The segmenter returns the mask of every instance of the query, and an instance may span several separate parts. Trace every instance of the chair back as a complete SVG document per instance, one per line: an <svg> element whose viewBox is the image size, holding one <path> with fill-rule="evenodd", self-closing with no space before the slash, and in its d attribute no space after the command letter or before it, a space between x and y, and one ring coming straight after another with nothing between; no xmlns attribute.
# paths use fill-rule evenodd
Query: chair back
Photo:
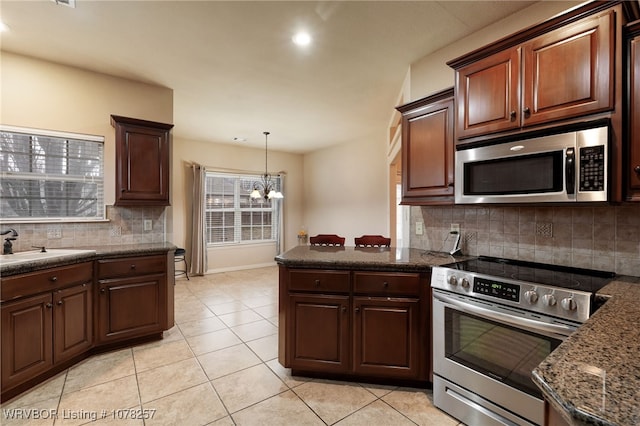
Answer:
<svg viewBox="0 0 640 426"><path fill-rule="evenodd" d="M364 236L354 238L355 246L358 247L390 247L391 243L391 239L380 235L362 235Z"/></svg>
<svg viewBox="0 0 640 426"><path fill-rule="evenodd" d="M339 236L335 234L318 234L318 235L310 237L309 241L312 246L344 246L345 238Z"/></svg>

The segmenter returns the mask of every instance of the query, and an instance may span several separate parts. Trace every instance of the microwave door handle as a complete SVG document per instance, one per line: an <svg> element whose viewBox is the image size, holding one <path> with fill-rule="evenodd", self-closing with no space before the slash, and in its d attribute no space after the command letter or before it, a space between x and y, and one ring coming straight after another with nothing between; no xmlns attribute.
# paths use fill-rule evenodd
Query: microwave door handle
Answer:
<svg viewBox="0 0 640 426"><path fill-rule="evenodd" d="M575 152L574 148L567 148L565 158L566 194L575 194L575 168L576 170L575 161Z"/></svg>

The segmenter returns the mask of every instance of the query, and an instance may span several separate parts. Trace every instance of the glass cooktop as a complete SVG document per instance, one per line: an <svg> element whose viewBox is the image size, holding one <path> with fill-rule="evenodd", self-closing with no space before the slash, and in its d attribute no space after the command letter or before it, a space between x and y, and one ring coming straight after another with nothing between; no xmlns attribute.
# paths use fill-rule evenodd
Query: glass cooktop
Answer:
<svg viewBox="0 0 640 426"><path fill-rule="evenodd" d="M609 283L616 274L612 272L545 264L485 256L481 256L475 259L453 263L443 266L454 269L491 276L495 278L505 278L539 284L577 290L594 293Z"/></svg>

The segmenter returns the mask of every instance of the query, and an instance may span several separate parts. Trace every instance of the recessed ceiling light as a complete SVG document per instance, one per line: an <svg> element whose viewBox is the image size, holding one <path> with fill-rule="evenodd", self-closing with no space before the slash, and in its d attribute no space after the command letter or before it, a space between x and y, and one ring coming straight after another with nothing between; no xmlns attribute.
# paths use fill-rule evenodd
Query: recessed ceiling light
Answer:
<svg viewBox="0 0 640 426"><path fill-rule="evenodd" d="M0 32L5 32L9 31L9 28L4 22L0 21Z"/></svg>
<svg viewBox="0 0 640 426"><path fill-rule="evenodd" d="M312 39L310 35L306 32L297 32L292 38L293 41L296 45L301 46L306 46L310 44Z"/></svg>
<svg viewBox="0 0 640 426"><path fill-rule="evenodd" d="M241 137L235 137L234 136L233 141L238 142L243 142L247 141L247 138Z"/></svg>

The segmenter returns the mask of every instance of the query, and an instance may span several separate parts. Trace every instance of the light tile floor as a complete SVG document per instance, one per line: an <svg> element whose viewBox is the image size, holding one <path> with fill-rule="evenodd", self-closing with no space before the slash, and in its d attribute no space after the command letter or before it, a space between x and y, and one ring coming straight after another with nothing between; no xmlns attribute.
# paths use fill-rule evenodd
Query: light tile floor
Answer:
<svg viewBox="0 0 640 426"><path fill-rule="evenodd" d="M178 278L175 289L176 326L167 332L163 340L91 357L29 391L3 404L0 423L4 425L80 425L89 423L135 425L445 425L457 426L459 422L432 406L432 390L296 377L277 362L277 267L213 274L204 277Z"/></svg>

